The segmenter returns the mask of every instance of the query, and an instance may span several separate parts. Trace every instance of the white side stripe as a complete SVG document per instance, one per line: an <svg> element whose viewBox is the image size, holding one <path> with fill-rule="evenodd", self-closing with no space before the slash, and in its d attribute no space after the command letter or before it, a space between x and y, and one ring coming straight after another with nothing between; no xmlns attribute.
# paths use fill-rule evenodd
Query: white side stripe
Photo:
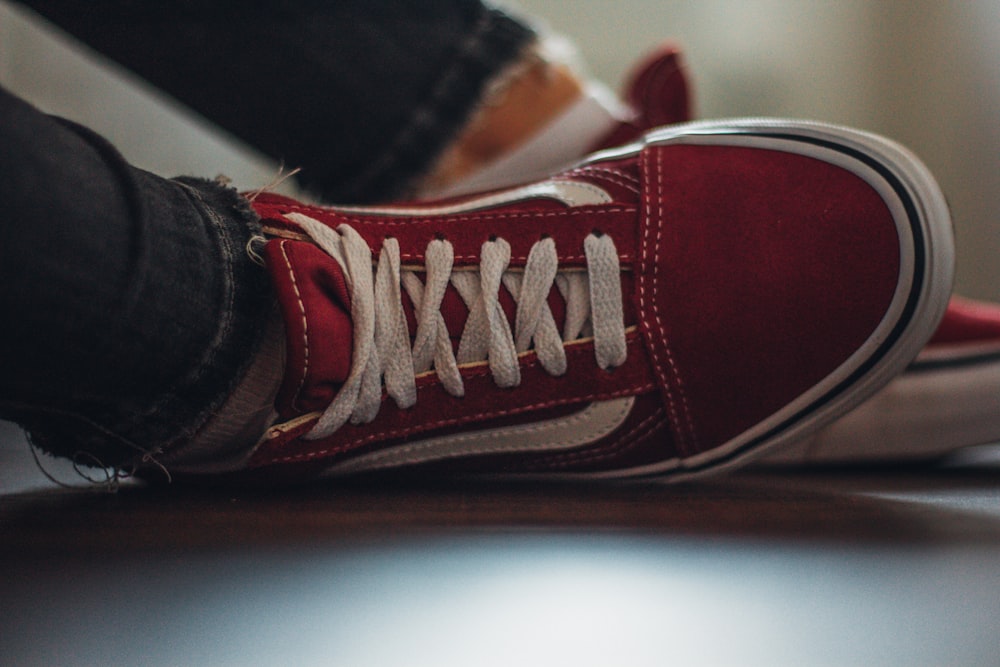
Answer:
<svg viewBox="0 0 1000 667"><path fill-rule="evenodd" d="M333 467L328 473L335 475L405 466L473 454L481 455L522 452L555 452L595 442L621 426L631 411L635 398L629 397L592 403L578 413L540 422L460 433L408 443L355 458Z"/></svg>

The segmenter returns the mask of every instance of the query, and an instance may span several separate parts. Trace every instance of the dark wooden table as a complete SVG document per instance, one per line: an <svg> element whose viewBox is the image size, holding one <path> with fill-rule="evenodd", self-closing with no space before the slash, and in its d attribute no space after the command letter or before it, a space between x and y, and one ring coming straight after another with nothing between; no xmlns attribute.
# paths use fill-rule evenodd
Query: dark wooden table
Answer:
<svg viewBox="0 0 1000 667"><path fill-rule="evenodd" d="M741 664L852 665L1000 665L1000 455L984 448L943 465L812 471L751 470L720 479L674 486L391 480L327 483L269 492L126 486L115 493L59 488L39 476L19 432L0 429L0 665L104 664L583 665ZM58 476L79 484L65 468Z"/></svg>

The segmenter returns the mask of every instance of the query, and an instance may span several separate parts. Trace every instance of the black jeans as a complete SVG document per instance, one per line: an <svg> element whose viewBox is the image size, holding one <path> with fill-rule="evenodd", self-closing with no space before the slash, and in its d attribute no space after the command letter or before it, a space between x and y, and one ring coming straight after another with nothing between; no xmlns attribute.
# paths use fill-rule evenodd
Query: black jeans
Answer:
<svg viewBox="0 0 1000 667"><path fill-rule="evenodd" d="M42 448L63 453L88 451L110 466L128 462L121 452L143 453L189 438L225 400L253 355L274 302L266 273L245 250L259 224L243 197L217 183L191 178L164 179L131 166L105 140L79 125L48 116L0 88L0 282L0 416L23 424ZM302 168L307 184L340 201L389 199L425 168L476 106L486 83L519 55L533 34L519 23L476 2L274 2L268 10L233 2L137 2L32 2L28 4L270 155Z"/></svg>
<svg viewBox="0 0 1000 667"><path fill-rule="evenodd" d="M221 0L21 0L25 4L98 51L109 56L259 150L290 167L301 167L301 184L328 201L342 203L387 200L400 196L408 183L428 166L471 112L484 86L534 39L530 30L517 20L476 0L273 0L264 3Z"/></svg>

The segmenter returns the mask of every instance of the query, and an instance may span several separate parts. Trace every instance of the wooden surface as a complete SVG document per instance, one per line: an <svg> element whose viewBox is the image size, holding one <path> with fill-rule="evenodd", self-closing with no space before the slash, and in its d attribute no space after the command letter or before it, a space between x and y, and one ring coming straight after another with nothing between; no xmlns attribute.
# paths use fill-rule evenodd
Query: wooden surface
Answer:
<svg viewBox="0 0 1000 667"><path fill-rule="evenodd" d="M640 664L943 664L1000 664L1000 465L993 449L947 465L823 471L753 471L686 485L530 484L396 480L330 483L266 492L127 486L114 494L56 488L38 475L10 428L0 449L0 586L0 663L5 664Z"/></svg>

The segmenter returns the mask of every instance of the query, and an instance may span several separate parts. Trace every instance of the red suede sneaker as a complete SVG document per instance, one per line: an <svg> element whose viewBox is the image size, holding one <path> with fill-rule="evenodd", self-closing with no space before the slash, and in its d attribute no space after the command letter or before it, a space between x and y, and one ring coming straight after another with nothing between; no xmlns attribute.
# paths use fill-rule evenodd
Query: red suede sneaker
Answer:
<svg viewBox="0 0 1000 667"><path fill-rule="evenodd" d="M266 194L253 201L269 239L262 250L275 284L286 331L287 367L275 407L278 418L247 454L221 468L270 480L326 473L338 475L389 469L516 475L652 476L675 479L732 468L769 449L807 437L871 395L907 366L934 330L948 300L953 254L948 211L934 180L921 163L898 145L870 134L816 123L773 120L738 120L691 124L654 132L627 148L601 153L551 180L471 198L377 209L311 206ZM176 473L210 472L175 464Z"/></svg>

